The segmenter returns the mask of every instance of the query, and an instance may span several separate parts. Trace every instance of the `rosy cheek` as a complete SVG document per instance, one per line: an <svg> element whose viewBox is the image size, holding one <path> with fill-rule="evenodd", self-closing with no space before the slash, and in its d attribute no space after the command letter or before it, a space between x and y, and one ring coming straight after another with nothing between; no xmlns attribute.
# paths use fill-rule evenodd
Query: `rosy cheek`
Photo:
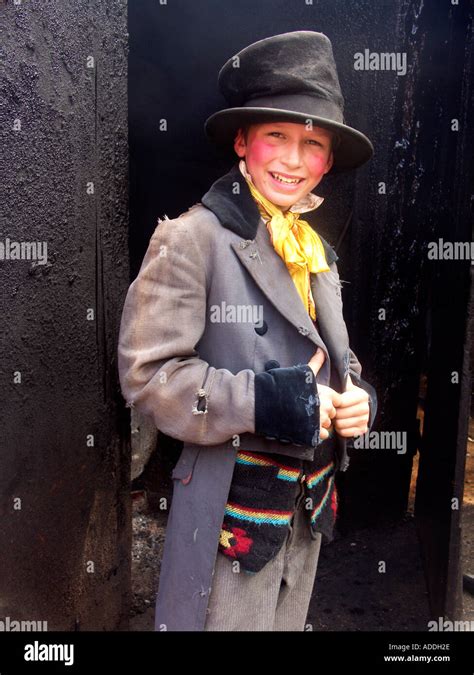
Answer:
<svg viewBox="0 0 474 675"><path fill-rule="evenodd" d="M327 161L323 156L313 156L308 162L308 167L310 171L313 175L318 175L322 174L326 167Z"/></svg>
<svg viewBox="0 0 474 675"><path fill-rule="evenodd" d="M272 146L264 142L259 140L255 140L251 147L251 151L248 154L248 162L259 164L259 165L264 164L272 159L275 153L275 148Z"/></svg>

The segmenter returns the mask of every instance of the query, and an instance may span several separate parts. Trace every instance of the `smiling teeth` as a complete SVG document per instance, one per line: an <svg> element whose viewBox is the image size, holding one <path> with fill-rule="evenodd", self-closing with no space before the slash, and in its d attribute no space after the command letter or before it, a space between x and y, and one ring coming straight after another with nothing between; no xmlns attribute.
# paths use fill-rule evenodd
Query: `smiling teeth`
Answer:
<svg viewBox="0 0 474 675"><path fill-rule="evenodd" d="M276 174L272 172L271 174L273 177L281 182L292 184L295 184L299 182L301 180L299 179L289 179L285 178L278 174Z"/></svg>

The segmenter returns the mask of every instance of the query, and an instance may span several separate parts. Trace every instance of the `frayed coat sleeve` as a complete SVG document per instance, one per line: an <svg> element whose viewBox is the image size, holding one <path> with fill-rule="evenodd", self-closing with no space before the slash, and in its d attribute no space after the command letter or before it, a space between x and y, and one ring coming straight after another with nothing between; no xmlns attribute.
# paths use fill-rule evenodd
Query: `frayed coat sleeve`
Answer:
<svg viewBox="0 0 474 675"><path fill-rule="evenodd" d="M122 393L128 405L153 418L157 427L167 435L182 441L199 444L216 444L224 442L236 434L253 433L314 445L319 441L319 403L315 381L308 382L308 365L274 369L270 372L256 375L252 369L244 369L234 374L225 368L215 368L200 357L195 348L206 328L208 282L211 272L211 243L200 235L199 244L190 219L180 218L162 221L153 233L138 275L129 288L123 308L118 345L118 367ZM289 387L302 387L303 396L296 398L292 411L288 409L283 392Z"/></svg>

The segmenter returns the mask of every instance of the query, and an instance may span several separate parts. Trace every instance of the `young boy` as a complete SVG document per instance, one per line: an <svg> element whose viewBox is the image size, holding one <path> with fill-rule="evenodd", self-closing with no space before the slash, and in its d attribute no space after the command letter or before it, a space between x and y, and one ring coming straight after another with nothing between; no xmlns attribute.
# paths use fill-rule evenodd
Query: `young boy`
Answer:
<svg viewBox="0 0 474 675"><path fill-rule="evenodd" d="M152 416L159 430L183 442L183 451L172 473L174 488L167 530L155 616L155 630L207 630L304 631L323 533L330 541L337 511L336 471L347 469L346 439L365 433L372 425L376 410L376 393L361 377L361 366L348 344L334 250L300 216L323 203L312 191L329 171L355 168L369 159L373 150L368 138L343 123L342 99L330 41L321 33L299 30L258 41L231 58L219 72L219 86L231 107L215 114L206 121L206 133L218 143L232 144L239 159L230 172L215 182L201 200L178 218L161 222L153 234L138 277L130 287L124 306L119 342L119 370L123 394L129 404Z"/></svg>

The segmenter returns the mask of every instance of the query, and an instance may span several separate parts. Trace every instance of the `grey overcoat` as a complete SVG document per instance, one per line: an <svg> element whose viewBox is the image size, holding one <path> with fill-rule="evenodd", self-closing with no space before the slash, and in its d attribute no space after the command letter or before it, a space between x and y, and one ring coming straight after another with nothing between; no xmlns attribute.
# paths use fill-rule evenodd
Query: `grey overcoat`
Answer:
<svg viewBox="0 0 474 675"><path fill-rule="evenodd" d="M168 521L155 614L155 630L203 630L221 526L238 447L252 451L283 454L312 460L318 447L279 441L255 433L255 375L277 366L284 368L307 363L319 345L327 357L316 381L343 392L347 375L370 395L369 430L376 414L377 400L375 389L361 378L361 365L350 347L342 310L341 290L334 249L323 240L330 272L310 275L319 332L305 309L283 260L275 253L268 231L236 162L231 171L214 183L201 201L175 219L163 220L155 229L138 275L129 288L123 309L118 350L121 390L128 404L153 418L158 429L185 444L172 474L174 489ZM345 471L349 463L345 439L338 436L337 470Z"/></svg>

